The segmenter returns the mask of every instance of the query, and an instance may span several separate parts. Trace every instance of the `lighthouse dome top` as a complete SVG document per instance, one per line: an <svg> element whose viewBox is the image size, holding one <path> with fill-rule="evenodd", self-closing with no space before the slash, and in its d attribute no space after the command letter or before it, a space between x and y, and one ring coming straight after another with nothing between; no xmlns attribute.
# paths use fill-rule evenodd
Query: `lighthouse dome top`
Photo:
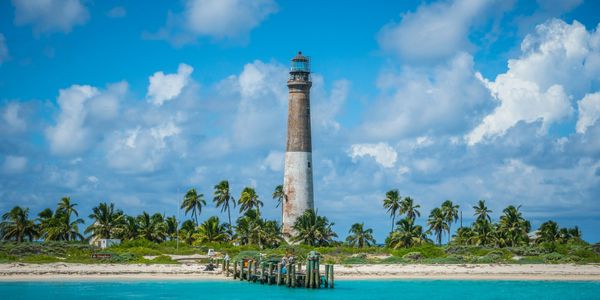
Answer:
<svg viewBox="0 0 600 300"><path fill-rule="evenodd" d="M303 55L301 51L299 51L297 55L293 58L292 57L291 68L290 72L303 72L310 73L310 58L306 56Z"/></svg>

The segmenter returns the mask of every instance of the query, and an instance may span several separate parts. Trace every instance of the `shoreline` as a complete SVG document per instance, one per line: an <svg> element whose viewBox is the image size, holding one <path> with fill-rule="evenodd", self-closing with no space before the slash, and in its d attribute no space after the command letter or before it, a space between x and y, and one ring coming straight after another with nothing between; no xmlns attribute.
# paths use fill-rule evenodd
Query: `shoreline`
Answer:
<svg viewBox="0 0 600 300"><path fill-rule="evenodd" d="M366 264L362 265L335 265L335 278L342 281L359 280L494 280L587 281L600 281L600 265L585 265L563 264L552 265L540 264L523 265L503 264L459 264L455 265L447 264L435 265L413 264L408 265L396 264ZM122 264L76 264L62 263L40 264L9 263L0 265L0 282L69 281L152 281L232 281L232 277L227 277L220 271L203 271L204 266L197 264L166 265Z"/></svg>

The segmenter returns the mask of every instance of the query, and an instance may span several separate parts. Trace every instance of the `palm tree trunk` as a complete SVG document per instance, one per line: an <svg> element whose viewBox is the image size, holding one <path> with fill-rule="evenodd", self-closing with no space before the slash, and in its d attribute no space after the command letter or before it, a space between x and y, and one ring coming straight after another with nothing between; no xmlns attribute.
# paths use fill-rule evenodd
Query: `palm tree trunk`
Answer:
<svg viewBox="0 0 600 300"><path fill-rule="evenodd" d="M395 216L397 215L393 214L392 217L392 225L391 234L394 230L395 220Z"/></svg>
<svg viewBox="0 0 600 300"><path fill-rule="evenodd" d="M232 234L232 224L231 222L230 209L228 204L227 209L228 214L229 228L230 234Z"/></svg>

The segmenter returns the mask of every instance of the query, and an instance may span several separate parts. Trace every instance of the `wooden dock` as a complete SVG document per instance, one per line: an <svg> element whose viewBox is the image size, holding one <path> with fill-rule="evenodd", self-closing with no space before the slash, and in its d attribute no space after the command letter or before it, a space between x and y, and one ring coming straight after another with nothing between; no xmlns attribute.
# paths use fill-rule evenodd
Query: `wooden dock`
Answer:
<svg viewBox="0 0 600 300"><path fill-rule="evenodd" d="M288 263L284 266L281 262L270 260L261 261L250 258L245 258L233 261L233 268L231 271L228 260L223 263L222 267L228 277L232 271L233 279L271 285L282 285L291 288L311 288L315 289L322 288L334 288L334 267L330 264L325 264L323 273L320 272L320 257L316 252L311 252L306 261L304 270L302 264L294 262Z"/></svg>

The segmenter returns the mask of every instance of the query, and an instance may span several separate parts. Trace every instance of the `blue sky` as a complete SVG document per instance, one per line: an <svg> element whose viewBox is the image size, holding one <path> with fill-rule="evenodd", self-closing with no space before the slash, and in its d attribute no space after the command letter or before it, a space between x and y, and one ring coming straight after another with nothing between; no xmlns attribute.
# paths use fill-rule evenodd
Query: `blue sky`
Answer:
<svg viewBox="0 0 600 300"><path fill-rule="evenodd" d="M287 101L286 74L289 60L299 50L312 57L313 77L312 106L315 201L319 212L329 217L342 239L353 222L364 222L382 243L391 223L380 203L386 191L395 187L421 204L423 216L448 198L461 205L465 223L472 221L472 205L479 199L486 199L496 219L507 204L519 205L535 227L551 218L563 226L581 225L586 240L600 241L600 192L600 63L599 2L578 0L500 1L353 1L273 1L199 0L177 1L113 1L53 0L37 2L14 0L0 2L0 213L18 204L31 208L33 215L65 196L72 196L85 216L100 201L111 201L131 215L146 211L175 215L178 200L188 188L195 187L211 199L212 187L220 180L229 179L237 195L244 186L255 186L265 204L266 217L280 218L270 195L275 185L282 183ZM201 216L219 214L211 205Z"/></svg>

